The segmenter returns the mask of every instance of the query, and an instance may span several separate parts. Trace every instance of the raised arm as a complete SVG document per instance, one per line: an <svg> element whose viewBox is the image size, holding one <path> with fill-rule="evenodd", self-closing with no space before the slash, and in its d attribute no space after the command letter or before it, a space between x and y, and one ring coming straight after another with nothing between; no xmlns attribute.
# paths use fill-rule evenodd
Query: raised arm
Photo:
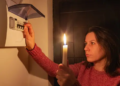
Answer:
<svg viewBox="0 0 120 86"><path fill-rule="evenodd" d="M35 37L34 36L34 32L32 28L32 25L30 23L26 23L24 26L24 30L23 33L26 43L26 48L28 52L37 63L50 75L55 77L55 72L57 71L58 65L59 64L57 64L52 61L47 57L46 56L42 51L35 43L34 39Z"/></svg>
<svg viewBox="0 0 120 86"><path fill-rule="evenodd" d="M32 57L38 64L39 65L51 76L55 77L56 76L56 72L58 69L58 64L55 63L48 58L36 44L35 43L35 48L34 46L33 50L29 50L27 49L28 52Z"/></svg>

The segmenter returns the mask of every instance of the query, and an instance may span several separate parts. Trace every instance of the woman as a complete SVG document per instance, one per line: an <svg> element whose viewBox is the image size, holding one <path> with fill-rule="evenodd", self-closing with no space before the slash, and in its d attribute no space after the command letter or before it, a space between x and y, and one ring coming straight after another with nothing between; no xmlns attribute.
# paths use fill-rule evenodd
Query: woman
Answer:
<svg viewBox="0 0 120 86"><path fill-rule="evenodd" d="M57 78L58 84L61 86L120 86L120 68L119 55L118 42L116 42L117 38L117 37L107 30L101 27L94 27L90 28L85 38L85 48L84 48L87 60L88 61L83 61L83 62L71 65L68 66L70 67L67 67L62 64L57 64L48 59L41 50L35 43L34 38L34 33L31 24L25 24L24 32L24 36L26 40L26 48L28 52L39 65L50 75Z"/></svg>

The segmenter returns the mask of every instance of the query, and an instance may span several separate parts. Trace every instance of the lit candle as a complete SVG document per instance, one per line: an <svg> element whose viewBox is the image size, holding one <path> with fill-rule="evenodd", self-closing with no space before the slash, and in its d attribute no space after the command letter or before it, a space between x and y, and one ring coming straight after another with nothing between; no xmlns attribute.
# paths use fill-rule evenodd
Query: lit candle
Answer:
<svg viewBox="0 0 120 86"><path fill-rule="evenodd" d="M67 55L68 45L66 45L66 37L65 33L63 38L64 42L63 49L63 53L62 64L63 64L67 66Z"/></svg>

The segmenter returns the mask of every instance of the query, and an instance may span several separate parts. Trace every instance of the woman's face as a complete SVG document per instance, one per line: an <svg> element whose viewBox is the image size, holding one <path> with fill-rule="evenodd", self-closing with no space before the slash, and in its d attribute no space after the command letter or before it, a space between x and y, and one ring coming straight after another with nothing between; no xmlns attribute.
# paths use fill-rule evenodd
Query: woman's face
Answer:
<svg viewBox="0 0 120 86"><path fill-rule="evenodd" d="M102 60L105 56L105 51L103 47L101 45L100 47L100 43L99 45L96 39L96 37L94 33L95 32L91 32L87 34L85 38L85 47L84 48L86 57L88 62L96 62Z"/></svg>

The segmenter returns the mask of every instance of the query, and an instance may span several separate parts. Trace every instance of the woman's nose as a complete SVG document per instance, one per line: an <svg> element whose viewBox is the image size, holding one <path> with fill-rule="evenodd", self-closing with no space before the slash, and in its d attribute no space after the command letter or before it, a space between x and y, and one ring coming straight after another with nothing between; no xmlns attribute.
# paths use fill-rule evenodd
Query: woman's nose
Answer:
<svg viewBox="0 0 120 86"><path fill-rule="evenodd" d="M87 44L84 48L85 51L89 50L89 48Z"/></svg>

